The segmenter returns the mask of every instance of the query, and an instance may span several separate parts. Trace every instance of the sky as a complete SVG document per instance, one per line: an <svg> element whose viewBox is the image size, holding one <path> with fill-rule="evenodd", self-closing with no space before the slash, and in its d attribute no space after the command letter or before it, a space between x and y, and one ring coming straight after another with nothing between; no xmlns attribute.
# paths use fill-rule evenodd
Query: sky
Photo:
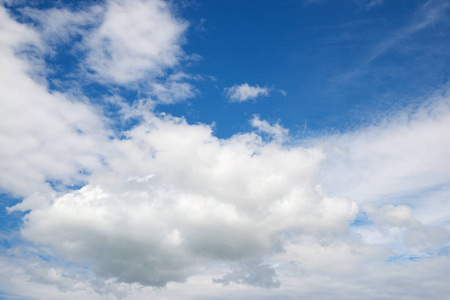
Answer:
<svg viewBox="0 0 450 300"><path fill-rule="evenodd" d="M166 1L162 0L48 1L0 0L0 299L187 299L307 299L311 300L368 299L450 299L450 81L450 2L443 0L288 0Z"/></svg>

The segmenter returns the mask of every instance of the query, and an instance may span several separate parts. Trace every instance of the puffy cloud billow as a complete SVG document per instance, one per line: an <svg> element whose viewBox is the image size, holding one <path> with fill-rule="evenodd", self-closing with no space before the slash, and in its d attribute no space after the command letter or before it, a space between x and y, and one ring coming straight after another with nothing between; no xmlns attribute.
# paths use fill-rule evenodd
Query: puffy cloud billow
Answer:
<svg viewBox="0 0 450 300"><path fill-rule="evenodd" d="M266 87L261 87L257 85L255 86L251 86L247 83L239 85L235 85L231 87L225 88L225 93L228 98L230 102L244 102L250 100L255 99L261 96L269 96L270 92L270 89Z"/></svg>
<svg viewBox="0 0 450 300"><path fill-rule="evenodd" d="M184 120L168 116L158 117L152 115L149 120L127 132L125 139L113 141L110 147L115 150L106 159L106 167L90 175L89 183L79 190L58 195L30 196L14 208L32 212L27 214L22 232L25 238L37 244L50 245L60 255L72 261L90 266L97 275L130 283L136 282L144 285L163 286L170 281L183 281L198 270L199 266L206 264L238 262L282 251L286 236L303 233L319 235L345 233L358 212L357 204L345 199L328 197L323 194L317 181L318 166L323 155L319 150L283 146L276 142L265 142L255 133L239 134L227 140L216 139L207 125L189 125Z"/></svg>

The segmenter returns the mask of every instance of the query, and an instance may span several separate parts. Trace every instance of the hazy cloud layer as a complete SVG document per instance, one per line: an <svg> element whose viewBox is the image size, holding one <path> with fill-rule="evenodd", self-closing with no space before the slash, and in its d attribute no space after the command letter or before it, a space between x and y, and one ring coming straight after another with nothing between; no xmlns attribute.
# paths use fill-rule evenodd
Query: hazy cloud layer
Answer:
<svg viewBox="0 0 450 300"><path fill-rule="evenodd" d="M428 100L418 107L411 107L384 117L375 124L363 129L341 135L332 136L322 141L325 151L329 152L326 175L331 180L325 180L328 192L344 195L360 202L380 200L389 196L397 196L406 195L414 190L419 191L446 185L450 180L450 175L447 171L450 166L450 162L446 159L450 145L450 136L447 132L450 125L450 103L448 91L445 89L429 96Z"/></svg>

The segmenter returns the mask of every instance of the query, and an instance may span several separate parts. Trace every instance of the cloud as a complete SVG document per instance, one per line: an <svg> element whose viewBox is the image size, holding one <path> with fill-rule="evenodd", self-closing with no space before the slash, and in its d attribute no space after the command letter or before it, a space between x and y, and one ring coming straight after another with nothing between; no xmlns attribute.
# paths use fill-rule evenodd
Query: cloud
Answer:
<svg viewBox="0 0 450 300"><path fill-rule="evenodd" d="M87 264L98 276L117 279L122 282L161 287L172 281L182 282L196 273L201 265L221 261L233 263L279 251L285 232L344 233L358 212L358 206L349 200L326 197L317 187L316 174L322 154L313 149L285 148L275 141L265 142L255 133L239 134L225 141L212 137L212 129L205 125L189 125L184 120L168 116L160 117L152 115L145 122L126 133L127 139L112 141L113 153L104 157L109 169L92 173L88 184L81 189L58 196L44 195L47 201L30 196L12 210L32 210L27 216L22 232L23 236L32 243L49 245L64 258L82 265ZM264 284L252 275L242 282L259 285ZM146 180L128 180L135 175ZM256 269L266 269L258 265Z"/></svg>
<svg viewBox="0 0 450 300"><path fill-rule="evenodd" d="M385 1L386 0L370 0L366 1L362 1L362 3L365 7L366 10L370 10L377 7L382 6Z"/></svg>
<svg viewBox="0 0 450 300"><path fill-rule="evenodd" d="M251 125L259 130L260 132L268 134L271 137L277 141L281 142L288 140L289 130L284 128L278 123L271 125L265 120L261 120L258 115L254 115L252 120L251 118Z"/></svg>
<svg viewBox="0 0 450 300"><path fill-rule="evenodd" d="M388 225L395 226L408 227L414 225L416 222L412 216L412 208L406 205L401 205L395 206L391 204L390 205L386 205L379 209L372 205L367 203L364 208L370 220L372 220L377 224L382 225L386 224Z"/></svg>
<svg viewBox="0 0 450 300"><path fill-rule="evenodd" d="M388 34L383 34L381 39L375 36L372 38L375 42L369 47L367 52L359 63L353 68L337 76L332 79L338 83L353 81L366 76L373 76L375 70L386 72L382 74L385 79L395 73L401 76L403 71L400 72L390 64L384 65L384 58L393 57L402 57L408 61L410 53L429 53L432 48L436 53L440 52L440 45L431 42L425 43L420 43L421 37L437 34L435 27L446 26L447 17L450 6L447 1L436 0L438 1L426 1L418 5L411 18L407 18L405 22L397 28L395 28ZM385 1L359 1L359 4L363 9L370 10L383 5ZM425 67L429 66L430 62L422 60L420 60L421 72L432 70ZM380 58L382 63L372 63ZM378 66L383 66L382 71Z"/></svg>
<svg viewBox="0 0 450 300"><path fill-rule="evenodd" d="M270 265L260 263L260 262L252 260L241 263L233 269L233 271L225 275L219 279L213 279L213 283L220 283L224 285L228 285L232 282L239 284L245 284L267 288L276 288L280 287L280 281L277 279L276 272Z"/></svg>
<svg viewBox="0 0 450 300"><path fill-rule="evenodd" d="M414 200L410 193L435 189L442 185L446 186L450 180L447 170L450 166L446 158L449 154L450 136L447 129L450 125L450 98L446 89L431 95L418 106L412 105L378 120L374 120L371 125L344 134L332 135L318 142L322 144L327 155L324 173L324 188L328 193L341 195L362 203L391 199Z"/></svg>
<svg viewBox="0 0 450 300"><path fill-rule="evenodd" d="M193 97L198 94L198 90L189 81L199 80L199 76L189 75L179 70L175 72L167 72L172 68L179 65L180 61L191 59L180 49L184 41L183 36L188 26L187 22L174 17L171 11L172 7L167 3L159 0L144 0L120 1L110 0L101 5L82 6L80 10L70 10L66 8L52 8L44 10L25 8L21 11L35 22L35 33L45 42L42 50L46 55L55 56L59 53L61 46L69 48L66 55L72 55L76 62L67 77L74 78L67 86L71 88L96 81L107 86L114 85L120 85L129 89L139 90L139 93L152 97L155 102L163 104L171 104L180 102Z"/></svg>
<svg viewBox="0 0 450 300"><path fill-rule="evenodd" d="M191 76L187 75L183 73L176 73L168 77L165 81L161 82L154 82L150 84L150 94L155 97L159 103L168 104L176 103L196 96L198 92L194 86L185 80L196 79Z"/></svg>
<svg viewBox="0 0 450 300"><path fill-rule="evenodd" d="M261 96L269 96L270 92L270 89L266 87L261 87L257 85L255 86L251 86L246 83L239 85L235 85L231 87L225 89L225 93L228 98L231 102L242 102L254 99Z"/></svg>
<svg viewBox="0 0 450 300"><path fill-rule="evenodd" d="M63 43L70 44L74 51L85 58L80 67L86 70L91 79L107 84L116 84L126 86L130 86L144 80L152 80L156 77L163 77L167 69L176 66L185 54L180 47L184 40L183 35L188 26L187 22L175 18L168 3L158 0L133 0L129 1L113 0L107 0L104 6L94 5L75 11L71 11L65 8L54 8L46 10L23 9L27 16L35 20L41 36L51 46L47 51L54 51L54 47Z"/></svg>
<svg viewBox="0 0 450 300"><path fill-rule="evenodd" d="M376 225L384 229L391 227L400 227L404 229L402 233L404 241L408 246L417 246L425 244L429 244L440 245L446 242L449 234L445 229L441 227L425 226L420 222L415 219L412 215L412 211L411 207L404 205L386 205L380 208L377 208L371 204L367 203L364 207L369 219L374 221Z"/></svg>
<svg viewBox="0 0 450 300"><path fill-rule="evenodd" d="M175 66L183 53L180 46L183 40L182 36L187 27L187 23L177 19L171 14L169 4L158 0L148 0L118 1L112 0L107 2L106 10L102 22L99 27L85 37L83 44L87 51L86 64L88 70L92 70L99 80L120 84L126 84L146 78L161 75L166 68Z"/></svg>
<svg viewBox="0 0 450 300"><path fill-rule="evenodd" d="M3 72L0 76L0 88L2 92L2 97L0 103L0 136L2 146L0 150L1 169L0 176L0 189L18 196L27 196L37 191L51 191L48 181L57 180L69 185L83 181L85 177L80 170L89 170L100 165L101 156L95 148L94 144L98 144L107 139L107 134L102 119L91 106L59 93L48 93L45 87L30 78L29 73L34 73L35 69L34 61L23 61L14 54L24 48L39 44L39 37L37 33L23 25L18 24L8 16L3 8L1 8L2 20L1 46L0 51L1 56L0 67L9 72Z"/></svg>
<svg viewBox="0 0 450 300"><path fill-rule="evenodd" d="M30 28L14 20L1 8L0 68L9 72L0 74L0 117L1 159L0 186L3 192L23 197L9 212L21 211L25 214L20 230L22 240L0 249L0 291L27 298L50 299L99 299L110 296L146 299L150 296L177 299L228 299L237 295L255 299L298 299L299 295L308 299L359 299L363 298L438 299L450 293L448 283L448 211L450 99L446 90L440 91L418 106L408 107L349 132L295 141L279 123L272 124L255 115L250 121L254 129L223 140L214 136L212 126L188 123L185 119L153 112L154 101L145 97L130 105L115 95L110 99L122 108L120 117L134 120L135 125L119 134L107 129L111 122L83 97L48 90L43 79L29 77L43 66L18 54L25 47L46 48L45 29ZM131 41L119 35L108 17L123 15L119 8L134 13L137 21L155 11L165 16L162 20L174 20L167 5L158 6L160 2L108 2L102 22L89 34L76 30L89 19L61 11L54 24L69 24L59 39L66 40L73 34L81 34L94 41L105 37L115 41ZM178 52L173 52L174 64L162 59L163 65L154 66L131 45L126 44L112 49L117 55L100 55L95 77L102 80L124 85L140 80L176 64ZM184 82L184 73L176 73L166 81L150 80L156 98L163 102L178 101L194 93L191 87L171 87ZM128 75L117 60L123 55L147 60L142 67L130 65L135 74ZM124 23L137 28L137 38L146 37L139 26L125 18ZM86 40L87 45L92 45L91 55L105 46ZM109 74L105 62L116 68L117 73ZM169 52L180 45L168 42ZM109 24L110 32L104 32L101 24ZM255 287L273 288L269 293ZM122 46L131 48L122 54Z"/></svg>
<svg viewBox="0 0 450 300"><path fill-rule="evenodd" d="M370 62L381 56L397 45L401 41L407 39L418 32L436 24L443 20L445 18L445 14L450 7L446 1L429 1L422 5L416 13L416 18L398 30L393 32L393 34L384 39L373 48L369 56L367 61ZM374 2L375 6L378 5L378 1L372 1L368 6L368 9L374 7L371 3Z"/></svg>
<svg viewBox="0 0 450 300"><path fill-rule="evenodd" d="M413 105L372 122L369 126L360 128L348 133L333 135L321 139L322 151L326 154L322 170L322 186L326 195L338 195L362 204L368 218L375 226L368 224L353 227L354 231L361 235L367 243L386 245L400 257L427 257L446 250L449 233L448 218L441 210L447 210L448 206L444 200L450 195L448 191L450 179L447 170L449 166L446 158L449 154L450 136L447 129L450 125L450 105L448 91L445 89L429 96L427 101L423 100L421 105Z"/></svg>

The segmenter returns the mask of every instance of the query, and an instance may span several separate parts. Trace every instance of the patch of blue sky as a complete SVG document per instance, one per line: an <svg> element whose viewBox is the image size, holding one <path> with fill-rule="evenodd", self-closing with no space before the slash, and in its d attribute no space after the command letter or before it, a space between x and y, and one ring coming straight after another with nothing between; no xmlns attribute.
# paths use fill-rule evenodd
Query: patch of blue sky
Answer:
<svg viewBox="0 0 450 300"><path fill-rule="evenodd" d="M85 186L86 184L86 182L81 181L69 183L69 184L62 182L64 181L53 179L55 180L48 180L46 181L50 186L52 189L58 192L59 191L71 191L78 190Z"/></svg>
<svg viewBox="0 0 450 300"><path fill-rule="evenodd" d="M373 223L373 222L369 220L367 215L366 212L362 211L359 211L359 212L354 220L350 225L352 227L358 227L372 225Z"/></svg>
<svg viewBox="0 0 450 300"><path fill-rule="evenodd" d="M395 1L386 1L383 5L367 9L352 1L324 1L308 4L304 1L284 1L278 2L263 0L255 7L251 1L204 1L185 6L179 14L190 22L183 48L188 56L197 55L202 58L179 63L178 69L191 75L212 76L217 80L201 80L194 83L200 92L196 97L177 104L157 106L157 110L184 117L191 123L215 124L215 135L225 138L239 132L252 130L248 120L255 114L272 123L278 121L299 139L305 136L305 130L318 133L348 130L370 118L374 113L403 107L419 94L423 94L440 87L449 80L450 44L448 22L440 22L440 16L433 18L432 14L422 1L410 1L406 4ZM138 92L134 87L119 87L87 80L78 74L84 52L74 47L80 36L74 35L70 41L57 46L54 53L45 57L48 66L53 66L47 77L50 89L64 91L73 88L74 83L91 102L98 102L111 119L118 119L118 108L105 102L105 98L117 94L129 103L150 96ZM225 88L245 83L267 87L272 90L269 97L263 97L243 103L229 103L224 93ZM95 3L91 1L72 2L66 1L51 4L47 1L37 1L35 5L38 9L49 8L53 5L77 9ZM137 121L112 125L116 131L126 130L137 124ZM19 18L21 5L11 8ZM442 1L435 1L431 7L440 8ZM284 96L279 90L288 92Z"/></svg>
<svg viewBox="0 0 450 300"><path fill-rule="evenodd" d="M250 113L258 113L262 118L272 121L281 119L283 125L293 132L302 130L305 123L311 131L336 130L345 130L378 111L383 111L393 107L406 105L410 98L435 88L446 82L449 59L448 52L440 51L435 55L430 54L430 49L448 49L450 39L443 41L442 37L448 36L448 24L438 22L431 29L426 27L411 33L404 29L421 22L420 13L423 9L423 1L410 1L408 5L389 0L381 7L366 12L352 2L326 1L326 6L320 3L308 5L301 1L289 2L266 2L255 8L250 2L232 1L218 1L213 3L201 3L187 11L188 18L207 23L209 29L190 32L187 51L202 54L203 60L189 69L193 72L214 75L217 79L217 90L202 91L211 102L199 108L201 116L211 114L211 110L222 112L217 121L217 134L227 136L242 128L232 123L244 124ZM273 95L269 98L258 100L258 106L251 102L246 105L223 105L224 97L219 93L223 88L244 82L272 86L285 90L288 96ZM221 122L230 125L226 128L221 128ZM411 14L419 15L418 19L411 18ZM202 13L201 17L196 14L196 9Z"/></svg>
<svg viewBox="0 0 450 300"><path fill-rule="evenodd" d="M7 208L15 205L21 201L22 199L14 197L9 194L2 193L0 196L0 247L9 248L18 241L18 234L19 230L23 223L23 218L26 213L18 211L8 212Z"/></svg>
<svg viewBox="0 0 450 300"><path fill-rule="evenodd" d="M423 257L415 256L411 256L403 254L399 255L396 255L387 257L385 260L387 262L401 263L405 263L413 261L420 261L418 260L425 258Z"/></svg>
<svg viewBox="0 0 450 300"><path fill-rule="evenodd" d="M448 246L440 249L425 251L421 253L405 253L397 254L390 256L389 256L384 260L387 262L399 263L403 263L414 262L422 260L427 259L446 256L446 257L450 256L450 250Z"/></svg>
<svg viewBox="0 0 450 300"><path fill-rule="evenodd" d="M7 293L0 291L0 300L29 300L32 298L26 298L12 294Z"/></svg>

